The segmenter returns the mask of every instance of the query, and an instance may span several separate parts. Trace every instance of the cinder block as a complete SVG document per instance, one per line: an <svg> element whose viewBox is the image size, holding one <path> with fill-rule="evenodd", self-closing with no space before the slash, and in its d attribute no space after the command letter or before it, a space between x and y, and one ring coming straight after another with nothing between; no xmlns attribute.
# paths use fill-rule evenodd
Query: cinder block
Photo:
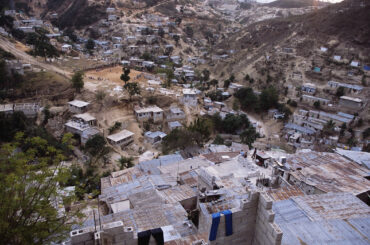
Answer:
<svg viewBox="0 0 370 245"><path fill-rule="evenodd" d="M282 239L283 233L279 226L277 224L273 223L271 223L272 231L272 237L273 237L275 241L281 241Z"/></svg>
<svg viewBox="0 0 370 245"><path fill-rule="evenodd" d="M275 213L271 210L262 209L261 211L259 208L258 217L262 219L263 219L264 222L273 222L275 215Z"/></svg>
<svg viewBox="0 0 370 245"><path fill-rule="evenodd" d="M259 205L260 205L266 209L271 209L272 207L272 199L265 193L260 193Z"/></svg>

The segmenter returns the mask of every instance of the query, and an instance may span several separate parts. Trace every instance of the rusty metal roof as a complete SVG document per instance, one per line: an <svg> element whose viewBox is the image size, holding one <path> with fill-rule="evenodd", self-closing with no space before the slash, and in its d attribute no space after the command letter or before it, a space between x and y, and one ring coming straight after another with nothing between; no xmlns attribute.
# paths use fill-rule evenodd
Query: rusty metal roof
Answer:
<svg viewBox="0 0 370 245"><path fill-rule="evenodd" d="M271 197L274 201L279 201L289 199L290 197L299 196L304 196L304 194L300 188L296 186L286 186L288 187L284 187L277 189L272 189L267 191L267 192Z"/></svg>
<svg viewBox="0 0 370 245"><path fill-rule="evenodd" d="M291 174L299 180L307 184L315 187L325 192L349 192L354 194L358 194L370 190L370 182L364 177L369 176L368 169L364 168L353 162L335 153L309 152L305 153L298 153L287 158L287 166L292 170Z"/></svg>

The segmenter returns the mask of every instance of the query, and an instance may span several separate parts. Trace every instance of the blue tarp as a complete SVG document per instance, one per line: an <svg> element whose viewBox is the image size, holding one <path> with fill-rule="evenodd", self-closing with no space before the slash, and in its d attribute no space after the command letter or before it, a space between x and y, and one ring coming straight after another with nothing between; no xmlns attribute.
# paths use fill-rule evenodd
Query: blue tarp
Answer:
<svg viewBox="0 0 370 245"><path fill-rule="evenodd" d="M365 66L367 65L363 66L363 69L367 71L370 71L370 66Z"/></svg>
<svg viewBox="0 0 370 245"><path fill-rule="evenodd" d="M220 213L216 213L212 214L212 222L211 229L209 237L210 242L211 241L215 240L217 236L217 232L220 221Z"/></svg>
<svg viewBox="0 0 370 245"><path fill-rule="evenodd" d="M229 210L225 210L222 212L225 216L225 224L226 232L226 236L228 236L232 235L233 231L232 224L232 212Z"/></svg>

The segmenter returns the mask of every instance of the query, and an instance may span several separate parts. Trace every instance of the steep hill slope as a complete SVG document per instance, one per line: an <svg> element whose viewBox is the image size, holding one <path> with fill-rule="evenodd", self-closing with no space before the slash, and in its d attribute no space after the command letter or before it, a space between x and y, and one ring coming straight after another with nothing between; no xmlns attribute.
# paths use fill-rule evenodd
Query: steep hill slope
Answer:
<svg viewBox="0 0 370 245"><path fill-rule="evenodd" d="M47 2L45 11L43 12L43 16L49 13L58 13L59 18L53 22L61 28L71 27L75 27L79 29L85 26L90 25L107 16L105 10L109 5L111 1L107 1L103 4L99 3L93 4L89 4L88 0L80 0L76 1L70 0L48 0Z"/></svg>
<svg viewBox="0 0 370 245"><path fill-rule="evenodd" d="M314 6L325 6L329 4L318 0L278 0L267 4L265 5L270 7L287 8L300 8Z"/></svg>
<svg viewBox="0 0 370 245"><path fill-rule="evenodd" d="M215 66L215 71L221 69L225 71L230 70L238 71L242 68L255 61L264 55L278 45L283 45L288 46L298 40L312 41L318 45L322 45L334 39L344 44L357 48L365 53L370 53L370 1L347 0L341 3L334 4L308 14L283 18L279 18L255 23L242 29L238 32L223 40L217 45L217 49L231 49L236 50L233 60L226 65Z"/></svg>

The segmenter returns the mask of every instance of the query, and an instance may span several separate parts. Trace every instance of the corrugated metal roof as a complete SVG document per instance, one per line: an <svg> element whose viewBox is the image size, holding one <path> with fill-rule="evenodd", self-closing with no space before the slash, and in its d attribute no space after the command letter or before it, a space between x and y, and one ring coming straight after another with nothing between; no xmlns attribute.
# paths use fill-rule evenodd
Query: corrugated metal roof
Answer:
<svg viewBox="0 0 370 245"><path fill-rule="evenodd" d="M305 153L298 153L288 157L286 166L296 171L291 171L291 175L297 179L307 184L315 187L325 192L348 192L358 194L370 190L370 182L365 177L369 175L368 170L351 161L346 159L338 154L334 153L310 152Z"/></svg>
<svg viewBox="0 0 370 245"><path fill-rule="evenodd" d="M275 223L278 224L283 232L283 237L282 244L287 245L318 244L369 244L370 240L370 208L354 196L348 193L335 193L330 194L316 195L302 197L298 197L273 203L273 210L275 213ZM362 206L362 209L357 209L352 206ZM353 212L357 213L358 217L354 218ZM307 209L308 207L312 210Z"/></svg>
<svg viewBox="0 0 370 245"><path fill-rule="evenodd" d="M268 190L268 194L272 197L273 200L277 201L289 199L290 197L299 196L303 196L304 194L300 188L296 186L289 186L287 187L281 187L278 189Z"/></svg>
<svg viewBox="0 0 370 245"><path fill-rule="evenodd" d="M138 166L144 173L149 174L153 174L157 175L161 174L161 173L158 167L163 166L174 164L184 159L182 157L180 154L171 154L173 155L168 155L162 156L157 159L149 160L151 161L140 162L138 165Z"/></svg>
<svg viewBox="0 0 370 245"><path fill-rule="evenodd" d="M334 244L338 245L359 244L368 245L370 241L370 228L370 216L365 218L361 218L346 220L335 220L315 222L306 222L291 224L282 224L278 223L283 232L283 236L282 245L299 245L306 244L313 245Z"/></svg>

